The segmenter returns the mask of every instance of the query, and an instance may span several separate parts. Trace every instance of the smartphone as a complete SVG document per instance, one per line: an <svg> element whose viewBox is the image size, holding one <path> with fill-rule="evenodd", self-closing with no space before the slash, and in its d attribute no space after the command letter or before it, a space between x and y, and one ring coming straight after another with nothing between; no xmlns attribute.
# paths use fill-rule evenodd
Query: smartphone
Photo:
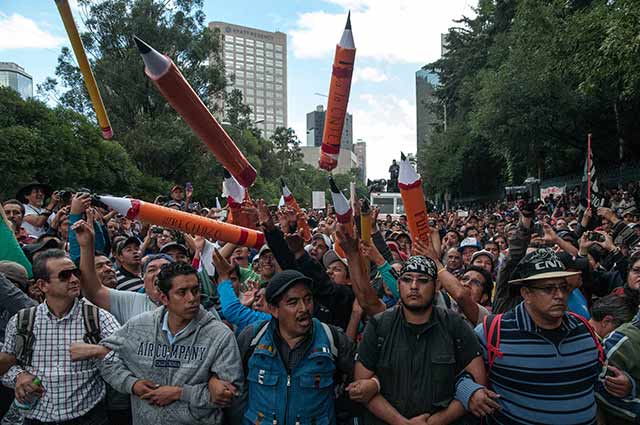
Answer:
<svg viewBox="0 0 640 425"><path fill-rule="evenodd" d="M600 242L604 242L605 239L604 236L599 233L593 231L589 231L587 234L588 240L593 241Z"/></svg>
<svg viewBox="0 0 640 425"><path fill-rule="evenodd" d="M542 223L541 223L538 222L533 225L533 233L538 235L539 236L543 236L544 234L544 229Z"/></svg>
<svg viewBox="0 0 640 425"><path fill-rule="evenodd" d="M193 189L192 183L190 182L186 182L185 186L185 190L188 191L192 191Z"/></svg>

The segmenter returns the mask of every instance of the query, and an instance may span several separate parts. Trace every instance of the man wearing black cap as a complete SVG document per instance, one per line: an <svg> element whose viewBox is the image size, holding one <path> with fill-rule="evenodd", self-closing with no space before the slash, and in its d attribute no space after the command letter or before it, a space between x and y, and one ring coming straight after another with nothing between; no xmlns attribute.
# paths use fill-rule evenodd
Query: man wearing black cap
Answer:
<svg viewBox="0 0 640 425"><path fill-rule="evenodd" d="M244 416L247 423L310 424L335 423L334 393L334 373L336 369L348 374L352 372L356 345L338 328L324 324L312 317L313 310L312 281L296 270L285 270L275 275L268 284L265 296L273 317L270 321L248 326L239 336L238 341L242 357L246 362L248 386L248 398Z"/></svg>
<svg viewBox="0 0 640 425"><path fill-rule="evenodd" d="M370 319L358 350L358 359L355 369L355 379L367 379L377 376L381 386L380 392L368 402L364 424L406 423L447 424L456 422L465 415L465 408L462 403L454 399L457 384L455 379L463 372L469 373L477 381L485 382L485 371L481 355L481 348L472 330L459 315L434 305L438 267L435 261L426 256L412 256L402 267L398 284L402 304ZM484 392L475 394L471 401L472 409L480 402L489 411L493 409L491 401L479 401L486 396Z"/></svg>
<svg viewBox="0 0 640 425"><path fill-rule="evenodd" d="M491 316L475 329L482 343L484 360L488 365L488 382L500 397L496 399L501 408L486 418L488 424L529 424L533 423L556 424L596 424L595 386L598 374L602 369L599 358L602 354L597 338L583 317L567 312L569 295L577 284L580 272L569 272L552 249L543 248L527 254L518 265L509 284L518 289L524 301L503 315ZM470 386L463 389L466 394L472 393L475 389Z"/></svg>
<svg viewBox="0 0 640 425"><path fill-rule="evenodd" d="M116 272L117 282L116 290L137 291L143 287L143 281L141 277L141 260L139 251L141 243L139 239L133 235L118 243L116 250L116 259L118 264L118 268Z"/></svg>
<svg viewBox="0 0 640 425"><path fill-rule="evenodd" d="M189 257L187 248L182 244L175 242L169 242L161 247L160 253L166 254L170 256L177 262L186 264L190 264L191 262Z"/></svg>

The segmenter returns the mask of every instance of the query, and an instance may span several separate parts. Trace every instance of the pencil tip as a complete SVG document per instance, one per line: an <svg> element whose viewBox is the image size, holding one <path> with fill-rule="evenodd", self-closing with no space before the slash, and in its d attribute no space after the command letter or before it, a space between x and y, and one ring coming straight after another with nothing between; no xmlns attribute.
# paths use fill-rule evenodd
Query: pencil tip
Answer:
<svg viewBox="0 0 640 425"><path fill-rule="evenodd" d="M136 36L134 34L134 40L140 53L143 54L149 53L151 51L151 47L146 43Z"/></svg>

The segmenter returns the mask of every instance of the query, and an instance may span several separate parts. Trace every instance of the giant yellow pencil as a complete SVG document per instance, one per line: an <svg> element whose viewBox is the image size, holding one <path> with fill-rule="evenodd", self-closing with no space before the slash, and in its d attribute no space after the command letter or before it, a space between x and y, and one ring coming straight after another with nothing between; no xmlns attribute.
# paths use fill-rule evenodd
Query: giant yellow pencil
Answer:
<svg viewBox="0 0 640 425"><path fill-rule="evenodd" d="M414 169L406 158L404 154L401 154L400 168L399 171L398 183L412 240L416 240L429 241L430 235L430 230L424 195L422 187L422 181L421 177Z"/></svg>
<svg viewBox="0 0 640 425"><path fill-rule="evenodd" d="M58 9L62 19L71 44L90 98L104 139L111 139L114 135L97 84L86 55L85 50L67 0L55 0Z"/></svg>
<svg viewBox="0 0 640 425"><path fill-rule="evenodd" d="M264 234L258 231L214 220L201 216L134 199L105 196L101 196L100 200L114 210L132 220L137 219L143 222L177 230L191 234L203 236L210 239L232 243L238 245L256 248L260 248L264 243Z"/></svg>
<svg viewBox="0 0 640 425"><path fill-rule="evenodd" d="M333 170L337 165L343 128L347 110L356 51L351 30L350 13L349 13L344 31L335 53L324 125L319 167L328 171Z"/></svg>
<svg viewBox="0 0 640 425"><path fill-rule="evenodd" d="M250 187L256 179L256 171L240 151L236 145L199 97L170 58L160 53L138 38L134 37L136 43L145 64L145 73L154 83L156 87L192 130L206 145L218 160L237 180L243 187Z"/></svg>

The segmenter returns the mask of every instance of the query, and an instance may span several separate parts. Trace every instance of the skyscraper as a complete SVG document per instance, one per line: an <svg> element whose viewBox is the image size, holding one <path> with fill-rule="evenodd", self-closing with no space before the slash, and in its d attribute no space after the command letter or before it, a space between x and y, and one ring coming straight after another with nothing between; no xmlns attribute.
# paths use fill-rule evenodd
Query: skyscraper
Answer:
<svg viewBox="0 0 640 425"><path fill-rule="evenodd" d="M307 146L311 146L320 147L322 144L322 139L324 127L326 111L324 109L323 105L318 105L315 111L309 112L307 115ZM340 148L348 150L353 152L353 118L351 114L347 113L343 129Z"/></svg>
<svg viewBox="0 0 640 425"><path fill-rule="evenodd" d="M422 152L424 148L430 144L431 139L434 129L434 125L437 124L437 116L434 109L437 107L437 99L435 96L435 89L439 83L438 75L423 68L416 72L416 101L417 123L417 156L423 160Z"/></svg>
<svg viewBox="0 0 640 425"><path fill-rule="evenodd" d="M359 140L354 145L354 152L357 158L359 175L358 176L360 180L364 183L366 183L366 142Z"/></svg>
<svg viewBox="0 0 640 425"><path fill-rule="evenodd" d="M244 101L252 110L254 122L267 138L273 134L276 127L287 126L287 34L280 32L270 32L248 27L222 22L210 22L208 28L220 30L223 39L223 45L225 68L230 83L235 78L234 84L229 84L228 91L237 88L242 92Z"/></svg>
<svg viewBox="0 0 640 425"><path fill-rule="evenodd" d="M0 86L9 87L18 92L23 99L33 97L33 88L32 77L20 66L11 62L0 62Z"/></svg>

